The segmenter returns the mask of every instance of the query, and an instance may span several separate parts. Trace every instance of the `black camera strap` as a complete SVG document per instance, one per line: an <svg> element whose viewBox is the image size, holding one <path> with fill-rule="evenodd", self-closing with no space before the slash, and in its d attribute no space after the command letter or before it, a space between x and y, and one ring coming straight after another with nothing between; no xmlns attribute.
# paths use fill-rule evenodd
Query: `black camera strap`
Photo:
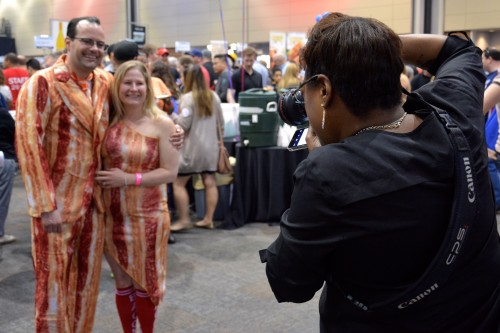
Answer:
<svg viewBox="0 0 500 333"><path fill-rule="evenodd" d="M413 93L408 96L415 102L419 102L430 108L445 128L455 153L454 160L455 178L454 195L451 215L447 231L440 247L433 260L419 279L399 294L387 300L372 304L366 304L356 297L345 291L337 284L337 286L352 303L361 310L368 312L401 312L424 299L432 298L435 292L443 288L456 267L458 262L461 258L468 235L468 231L474 222L478 211L478 204L475 191L476 177L469 145L463 133L450 116L444 111L424 101L419 95Z"/></svg>

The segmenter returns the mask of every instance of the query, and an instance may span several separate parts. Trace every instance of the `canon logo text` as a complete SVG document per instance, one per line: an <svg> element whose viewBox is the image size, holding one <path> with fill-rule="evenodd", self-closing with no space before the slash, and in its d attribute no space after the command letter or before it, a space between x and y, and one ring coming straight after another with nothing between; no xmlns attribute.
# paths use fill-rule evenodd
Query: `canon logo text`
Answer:
<svg viewBox="0 0 500 333"><path fill-rule="evenodd" d="M471 204L475 201L475 194L474 183L472 175L472 171L469 158L468 157L464 157L463 159L466 175L467 182L468 186L468 199Z"/></svg>
<svg viewBox="0 0 500 333"><path fill-rule="evenodd" d="M438 287L439 287L437 283L435 283L426 290L412 299L406 302L399 304L398 308L400 309L404 309L409 306L418 302L423 299L434 291L438 289Z"/></svg>

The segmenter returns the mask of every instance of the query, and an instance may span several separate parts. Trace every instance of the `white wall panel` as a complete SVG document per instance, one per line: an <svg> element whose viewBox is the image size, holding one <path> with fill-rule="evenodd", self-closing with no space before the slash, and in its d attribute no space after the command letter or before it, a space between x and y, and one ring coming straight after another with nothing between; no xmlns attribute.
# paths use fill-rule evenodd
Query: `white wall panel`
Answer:
<svg viewBox="0 0 500 333"><path fill-rule="evenodd" d="M306 32L314 24L316 15L328 11L339 11L352 15L369 16L379 19L399 33L411 33L412 0L247 0L246 14L248 19L245 28L247 42L266 42L270 31ZM83 15L95 15L100 18L109 43L125 38L127 29L126 0L0 0L0 18L5 17L11 21L19 52L28 55L42 54L33 47L33 35L49 33L49 22L51 18L67 20L73 17ZM138 23L147 26L147 38L150 43L172 47L177 39L189 41L194 45L204 45L213 39L223 39L222 28L219 17L218 0L137 0L138 10ZM499 28L500 0L445 0L445 30ZM242 0L221 0L227 37L230 42L242 41Z"/></svg>
<svg viewBox="0 0 500 333"><path fill-rule="evenodd" d="M108 43L112 43L122 39L127 38L126 1L124 0L80 0L76 1L60 0L52 0L53 8L53 18L64 20L69 20L74 17L85 16L97 16L101 20L101 24L106 35L106 40Z"/></svg>
<svg viewBox="0 0 500 333"><path fill-rule="evenodd" d="M81 16L98 16L101 20L102 25L107 37L108 42L126 38L126 2L123 0L80 0L76 1L64 0L0 0L0 18L5 18L11 21L13 36L16 40L16 44L18 53L31 56L44 54L44 50L34 48L34 35L50 34L50 19L69 20L74 17Z"/></svg>
<svg viewBox="0 0 500 333"><path fill-rule="evenodd" d="M444 17L444 31L463 30L488 29L500 28L500 0L445 0Z"/></svg>
<svg viewBox="0 0 500 333"><path fill-rule="evenodd" d="M248 18L245 28L246 34L245 38L247 42L264 42L268 40L270 31L301 32L307 32L314 23L317 15L327 11L340 11L352 15L369 16L379 19L400 33L411 33L412 0L360 0L356 1L348 0L272 0L246 0L247 6L245 10ZM219 14L218 0L190 0L176 1L154 0L144 0L139 2L139 23L148 26L148 42L159 46L164 45L171 47L179 40L188 41L193 45L206 45L211 39L219 40L223 38ZM242 1L236 0L221 0L223 10L224 22L228 42L238 42L243 39L242 14Z"/></svg>
<svg viewBox="0 0 500 333"><path fill-rule="evenodd" d="M34 43L34 35L50 34L50 25L49 18L51 14L51 0L0 0L0 18L5 18L10 21L12 28L12 37L15 38L17 50L19 54L32 55L42 54L42 51L35 48Z"/></svg>

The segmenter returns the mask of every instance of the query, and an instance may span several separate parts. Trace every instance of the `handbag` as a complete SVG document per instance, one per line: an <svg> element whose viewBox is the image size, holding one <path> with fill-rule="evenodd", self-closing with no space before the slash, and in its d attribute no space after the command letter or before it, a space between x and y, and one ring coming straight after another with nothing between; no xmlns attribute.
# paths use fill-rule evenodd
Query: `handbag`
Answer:
<svg viewBox="0 0 500 333"><path fill-rule="evenodd" d="M217 113L216 121L217 123L218 133L219 141L218 139L219 147L219 155L217 169L217 173L222 174L227 174L232 172L233 170L229 160L229 154L225 146L224 147L222 132L220 124L220 120Z"/></svg>

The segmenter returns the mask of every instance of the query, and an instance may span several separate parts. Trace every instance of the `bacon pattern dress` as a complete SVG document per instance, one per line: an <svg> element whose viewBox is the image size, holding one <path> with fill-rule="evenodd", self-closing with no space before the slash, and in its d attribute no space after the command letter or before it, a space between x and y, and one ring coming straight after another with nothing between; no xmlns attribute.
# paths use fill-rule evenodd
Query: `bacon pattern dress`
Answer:
<svg viewBox="0 0 500 333"><path fill-rule="evenodd" d="M170 219L168 211L166 184L148 187L131 185L126 187L104 189L104 198L106 209L105 236L105 252L111 255L127 274L148 293L152 302L157 306L165 293L166 277L167 249L168 234L170 226ZM147 136L139 132L122 122L118 122L109 128L103 147L103 162L105 169L118 168L128 173L146 173L159 167L159 139Z"/></svg>

